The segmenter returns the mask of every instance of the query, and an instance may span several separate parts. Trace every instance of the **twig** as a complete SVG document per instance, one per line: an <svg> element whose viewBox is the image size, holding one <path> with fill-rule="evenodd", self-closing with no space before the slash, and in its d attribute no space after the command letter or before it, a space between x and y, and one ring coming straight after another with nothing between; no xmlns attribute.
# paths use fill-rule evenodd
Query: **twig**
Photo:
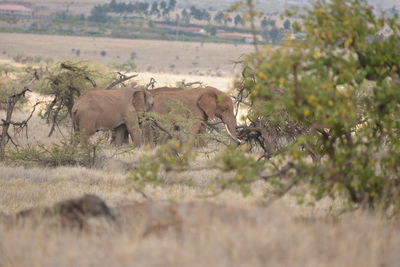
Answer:
<svg viewBox="0 0 400 267"><path fill-rule="evenodd" d="M181 172L185 172L200 171L214 169L218 169L218 167L216 166L203 166L199 167L195 167L179 168L172 168L167 171Z"/></svg>
<svg viewBox="0 0 400 267"><path fill-rule="evenodd" d="M140 194L141 196L142 194L142 197L148 200L152 201L153 199L141 190L134 185L132 183L132 186L135 191L136 192Z"/></svg>
<svg viewBox="0 0 400 267"><path fill-rule="evenodd" d="M151 77L149 83L145 85L145 89L149 89L151 86L151 89L154 89L156 81L153 77Z"/></svg>
<svg viewBox="0 0 400 267"><path fill-rule="evenodd" d="M277 172L273 174L269 174L265 172L261 173L260 178L262 180L266 181L272 178L280 176L286 174L289 170L294 169L298 170L296 165L292 162L290 162L287 164Z"/></svg>
<svg viewBox="0 0 400 267"><path fill-rule="evenodd" d="M117 80L113 82L108 86L107 85L106 89L110 89L121 83L122 83L128 80L138 76L138 74L133 75L129 76L127 76L123 74L119 73L120 74L120 78Z"/></svg>
<svg viewBox="0 0 400 267"><path fill-rule="evenodd" d="M168 137L172 139L173 138L172 134L162 127L155 118L147 115L146 118L146 120L148 120L152 122L153 124L154 125L162 131L166 133L168 136Z"/></svg>
<svg viewBox="0 0 400 267"><path fill-rule="evenodd" d="M225 191L225 188L220 188L219 190L211 194L205 195L197 195L197 197L202 198L210 198L218 196Z"/></svg>
<svg viewBox="0 0 400 267"><path fill-rule="evenodd" d="M203 83L199 81L192 82L186 83L184 79L182 82L182 85L185 87L193 87L191 86L196 85L203 86Z"/></svg>
<svg viewBox="0 0 400 267"><path fill-rule="evenodd" d="M61 68L69 70L73 72L77 72L81 73L86 80L87 80L91 83L93 87L97 87L96 83L86 72L79 68L75 66L69 65L66 63L64 62L60 64L60 66Z"/></svg>

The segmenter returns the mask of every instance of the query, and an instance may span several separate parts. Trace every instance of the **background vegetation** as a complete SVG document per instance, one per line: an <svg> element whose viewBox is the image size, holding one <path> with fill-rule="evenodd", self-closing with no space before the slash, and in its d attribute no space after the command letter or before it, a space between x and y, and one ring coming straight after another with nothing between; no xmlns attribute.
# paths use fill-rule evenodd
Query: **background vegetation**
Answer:
<svg viewBox="0 0 400 267"><path fill-rule="evenodd" d="M7 130L2 140L16 140L6 144L5 157L0 169L0 265L12 266L41 265L61 265L73 262L83 265L175 265L245 265L260 266L295 265L301 262L308 266L397 266L400 240L398 236L399 215L399 139L400 115L399 16L392 14L379 13L362 0L320 0L308 9L287 13L302 19L290 26L301 35L278 48L254 46L254 52L243 59L243 73L235 82L234 100L241 115L238 132L243 144L227 144L217 122L210 123L207 148L197 148L184 140L172 140L155 148L135 149L127 145L118 150L108 146L99 135L87 146L77 146L59 133L71 131L69 123L61 123L52 136L48 137L49 127L33 108L57 111L59 105L51 105L52 101L62 104L62 114L68 114L68 107L78 95L76 89L84 91L96 85L105 86L120 77L104 66L92 66L86 62L48 62L44 59L36 61L34 65L1 65L0 96L6 108L0 111L2 128ZM18 212L25 209L53 206L56 201L79 196L85 193L96 193L109 204L120 220L114 225L91 217L87 231L58 227L43 217L14 221ZM244 1L232 8L251 23L252 18L258 16L251 1ZM39 98L49 105L34 105ZM27 131L17 131L25 124Z"/></svg>

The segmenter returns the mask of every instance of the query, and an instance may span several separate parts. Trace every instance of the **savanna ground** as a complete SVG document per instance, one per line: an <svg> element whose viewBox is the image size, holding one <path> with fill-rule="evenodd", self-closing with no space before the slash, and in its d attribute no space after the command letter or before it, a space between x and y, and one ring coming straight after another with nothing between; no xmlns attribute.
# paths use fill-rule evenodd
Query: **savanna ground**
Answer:
<svg viewBox="0 0 400 267"><path fill-rule="evenodd" d="M209 76L231 76L239 70L235 66L234 61L238 61L241 56L252 51L253 46L249 45L218 44L210 43L181 42L119 39L84 37L6 33L0 33L0 58L5 59L10 59L19 55L40 56L44 58L62 59L69 58L75 58L90 59L105 62L124 62L134 57L134 61L138 66L137 70L141 72L167 72L177 74ZM79 49L79 58L76 54ZM29 45L25 42L29 39Z"/></svg>
<svg viewBox="0 0 400 267"><path fill-rule="evenodd" d="M262 194L269 189L262 181L253 184L254 194L244 198L240 192L228 190L218 195L205 197L210 194L209 183L216 171L206 170L178 174L178 178L192 181L191 185L166 184L160 187L146 186L144 191L152 200L144 198L127 179L130 169L135 167L141 154L145 153L148 148L133 150L126 154L119 155L110 147L92 169L77 166L48 168L27 165L23 166L0 164L0 212L10 215L24 209L52 205L58 201L80 196L86 193L93 193L105 200L107 204L123 213L129 219L119 227L102 225L91 231L79 232L66 229L52 229L45 221L39 225L22 224L11 227L0 224L0 266L208 266L398 266L400 243L400 222L383 220L379 214L363 211L341 214L341 203L324 199L312 206L299 205L295 196L296 192L271 202ZM68 46L75 46L69 40L76 37L56 37L38 36L36 40L42 41L46 38L60 38L60 43L65 43L64 49L51 41L49 46L35 46L35 36L6 35L2 34L0 43L15 42L8 50L24 47L26 54L68 57ZM157 86L172 85L185 78L188 82L197 80L227 90L231 87L232 76L216 77L148 73L139 75L139 82L148 82L150 75L158 81ZM29 140L20 134L17 139L22 143L55 143L62 139L60 132L48 139L49 127L36 114L29 125ZM153 53L143 54L143 62L156 62L165 67L177 53L192 57L197 45L184 43L180 46L191 45L193 51L170 52L170 57L163 55L162 49L171 47L167 41L164 45L157 41L153 45L158 48L155 58ZM211 145L201 151L205 153L197 161L198 166L204 166L214 153L219 150L218 145ZM27 117L31 104L42 97L30 92L31 103L14 114L15 119ZM219 50L210 49L215 57L219 54L227 59L236 60L235 54L230 54L223 45ZM147 234L154 224L162 228L162 232ZM180 73L190 73L184 65L177 65ZM28 37L30 41L28 46L15 40ZM74 39L83 51L85 39ZM118 42L124 43L129 40L111 40L110 48ZM136 203L136 208L131 209L122 207ZM34 52L34 47L41 47L41 52ZM144 50L153 51L146 45L142 45ZM212 62L212 56L208 55L206 62ZM238 55L245 50L235 50ZM181 56L181 62L188 61ZM225 62L219 58L216 62ZM211 45L205 44L204 49Z"/></svg>

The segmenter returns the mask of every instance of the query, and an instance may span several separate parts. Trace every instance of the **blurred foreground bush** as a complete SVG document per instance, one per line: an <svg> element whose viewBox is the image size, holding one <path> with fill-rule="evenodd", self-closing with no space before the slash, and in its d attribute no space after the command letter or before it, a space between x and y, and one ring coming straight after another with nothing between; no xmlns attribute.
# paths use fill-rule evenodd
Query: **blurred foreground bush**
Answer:
<svg viewBox="0 0 400 267"><path fill-rule="evenodd" d="M312 190L301 195L300 200L307 200L310 192L316 201L326 196L343 199L352 207L365 207L387 211L391 214L398 214L400 210L400 54L399 16L379 14L363 0L333 0L329 1L317 0L310 7L294 15L302 17L302 24L293 23L293 29L304 34L301 38L288 41L283 48L257 48L255 53L246 57L242 79L236 83L241 85L237 99L239 105L245 105L249 112L245 120L251 124L241 126L242 138L251 144L251 135L256 137L264 151L263 157L257 158L247 152L249 147L230 148L222 152L205 167L217 169L232 175L217 180L219 189L238 188L244 193L251 193L250 184L258 180L269 181L281 196L298 184L307 184ZM163 166L168 170L168 164L161 159L166 156L155 154L131 176L134 181L154 181L158 184L163 181L156 178ZM276 147L279 136L271 139L269 128L282 137L286 137L286 144ZM247 1L249 12L254 12L252 1ZM178 171L190 170L190 163L185 162L189 166ZM188 153L180 151L180 158Z"/></svg>
<svg viewBox="0 0 400 267"><path fill-rule="evenodd" d="M296 172L297 178L311 185L316 200L328 195L332 197L343 196L351 203L365 205L370 207L399 208L400 192L399 160L400 156L400 26L398 16L376 15L376 11L364 0L340 0L324 1L320 0L314 3L300 15L304 23L292 25L296 31L305 33L305 38L288 41L283 49L267 50L248 56L244 64L245 71L244 78L245 89L251 102L250 116L254 121L266 117L281 124L289 121L300 125L307 129L308 134L300 136L284 150L280 156L283 161L291 161L302 172Z"/></svg>

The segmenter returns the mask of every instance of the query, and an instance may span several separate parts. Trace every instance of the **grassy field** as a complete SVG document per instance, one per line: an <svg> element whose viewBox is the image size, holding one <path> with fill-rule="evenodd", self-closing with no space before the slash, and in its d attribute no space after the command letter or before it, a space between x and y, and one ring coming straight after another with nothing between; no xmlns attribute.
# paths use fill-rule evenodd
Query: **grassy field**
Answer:
<svg viewBox="0 0 400 267"><path fill-rule="evenodd" d="M109 63L114 62L123 62L131 58L132 53L135 53L136 57L135 61L138 66L137 70L141 72L145 71L150 72L166 72L178 74L189 74L205 76L231 76L238 72L238 68L235 68L234 62L240 59L242 55L253 51L253 47L249 45L240 45L184 42L167 41L135 40L103 38L43 35L27 34L0 33L0 58L9 59L18 55L23 55L49 57L54 59L77 58L76 51L80 50L80 58L85 59L85 58ZM104 50L105 56L101 55Z"/></svg>
<svg viewBox="0 0 400 267"><path fill-rule="evenodd" d="M114 148L107 148L100 156L94 167L68 166L53 168L29 164L0 163L0 266L186 266L386 266L397 266L400 259L400 223L399 219L387 220L377 212L362 211L341 213L343 205L340 200L323 199L314 205L301 205L297 203L296 191L274 201L268 201L273 193L269 185L263 182L256 182L252 187L254 194L244 197L239 191L227 190L218 195L205 197L212 192L209 187L214 180L226 174L218 174L214 169L165 175L166 183L159 187L148 185L143 190L149 198L145 198L128 179L130 173L138 164L139 157L145 153L152 152L150 148L136 149L120 155ZM133 51L138 53L139 70L147 70L152 65L151 71L139 73L138 82L145 83L153 76L157 81L157 86L173 85L184 79L188 82L197 81L228 91L232 86L234 72L230 61L251 50L251 46L239 46L151 41L135 41L111 39L10 34L0 34L0 47L7 52L1 56L7 61L12 54L51 56L56 59L71 58L71 48L79 48L84 56L107 62L125 59ZM79 231L56 227L46 220L9 224L6 219L24 209L51 206L59 201L82 196L87 193L97 194L122 218L115 224L95 220L88 231ZM49 128L36 112L29 124L29 139L23 134L11 133L19 145L27 145L59 143L63 136L58 131L51 138L47 137ZM223 146L212 144L200 149L201 155L194 164L203 167ZM30 101L28 105L15 113L14 121L27 117L33 104L45 97L29 92ZM209 76L217 74L207 72L219 66L224 77ZM176 184L169 182L177 178L190 181L190 185ZM176 70L167 74L170 63L176 64ZM197 55L199 62L195 67L190 63ZM296 189L307 193L310 188L300 187ZM99 55L101 50L107 51L107 58ZM62 128L65 136L70 129ZM4 118L4 111L0 111L0 118Z"/></svg>
<svg viewBox="0 0 400 267"><path fill-rule="evenodd" d="M244 198L239 192L229 190L213 197L203 197L210 193L208 186L215 176L215 171L206 170L179 174L181 179L191 180L192 185L165 185L156 188L149 185L143 190L152 200L144 198L127 179L130 169L134 167L146 149L136 149L127 154L112 157L114 151L110 148L93 168L74 166L47 168L29 165L14 165L0 164L0 266L205 266L397 266L400 259L398 252L400 245L399 220L388 221L376 214L360 211L337 216L341 209L341 203L325 199L312 206L298 205L294 193L270 203L262 193L269 190L269 186L261 181L253 185L254 194ZM59 201L80 196L86 193L97 194L124 219L115 226L104 222L93 222L91 230L82 232L57 228L45 220L35 223L21 223L9 225L1 219L6 215L12 215L21 210L52 205ZM29 141L22 135L15 136L21 144L56 143L63 137L58 133L51 138L47 137L49 127L35 114L30 125ZM207 152L197 160L196 164L203 166L221 147L210 146L200 151ZM30 105L43 97L31 92L29 105L15 114L14 119L25 118L28 114ZM164 75L159 77L160 83L170 84L178 77ZM165 180L176 178L170 175Z"/></svg>

